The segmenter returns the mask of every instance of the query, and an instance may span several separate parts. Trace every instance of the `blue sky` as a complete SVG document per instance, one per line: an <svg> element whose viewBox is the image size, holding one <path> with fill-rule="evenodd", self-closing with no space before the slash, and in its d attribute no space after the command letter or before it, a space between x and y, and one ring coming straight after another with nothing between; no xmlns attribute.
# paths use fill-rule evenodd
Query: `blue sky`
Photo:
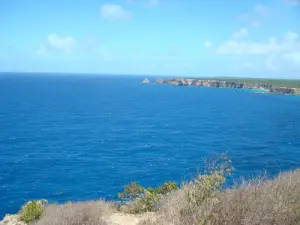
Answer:
<svg viewBox="0 0 300 225"><path fill-rule="evenodd" d="M90 73L171 75L190 76L236 76L300 78L300 0L253 0L249 1L233 0L228 1L220 0L81 0L53 0L49 1L31 0L1 0L0 5L0 71L5 71Z"/></svg>

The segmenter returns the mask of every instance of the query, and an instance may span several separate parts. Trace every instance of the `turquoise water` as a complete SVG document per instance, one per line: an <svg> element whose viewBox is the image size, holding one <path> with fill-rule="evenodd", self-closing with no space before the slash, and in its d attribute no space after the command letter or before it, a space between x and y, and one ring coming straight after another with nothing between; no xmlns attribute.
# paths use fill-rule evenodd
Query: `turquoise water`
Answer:
<svg viewBox="0 0 300 225"><path fill-rule="evenodd" d="M266 90L262 89L242 89L240 90L245 91L253 93L265 94L269 94L270 93Z"/></svg>
<svg viewBox="0 0 300 225"><path fill-rule="evenodd" d="M258 95L250 92L231 89L224 89L185 87L175 87L164 85L144 85L140 83L144 76L96 76L82 75L78 76L13 74L0 76L0 218L6 213L15 213L23 203L31 199L45 198L54 201L82 200L102 198L113 199L126 183L135 180L139 181L144 185L157 185L167 180L174 180L180 182L191 177L203 163L203 159L215 153L228 152L236 170L234 174L235 178L242 176L247 178L266 172L272 176L283 170L293 169L300 166L300 97L279 95Z"/></svg>
<svg viewBox="0 0 300 225"><path fill-rule="evenodd" d="M261 89L255 89L251 91L254 93L259 93L263 94L264 93L268 93L268 91Z"/></svg>

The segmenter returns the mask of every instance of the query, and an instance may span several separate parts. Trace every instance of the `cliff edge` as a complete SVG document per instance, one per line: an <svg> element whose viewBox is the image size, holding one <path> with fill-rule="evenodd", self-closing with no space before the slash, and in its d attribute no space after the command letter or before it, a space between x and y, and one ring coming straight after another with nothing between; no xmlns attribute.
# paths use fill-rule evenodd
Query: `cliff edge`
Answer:
<svg viewBox="0 0 300 225"><path fill-rule="evenodd" d="M157 85L158 84L166 84L176 86L192 86L201 87L224 88L247 89L251 89L256 90L260 93L266 93L283 94L296 95L300 95L300 88L292 87L277 86L272 84L264 83L258 83L238 81L230 80L219 80L209 79L187 78L180 78L162 79L160 78L156 80Z"/></svg>

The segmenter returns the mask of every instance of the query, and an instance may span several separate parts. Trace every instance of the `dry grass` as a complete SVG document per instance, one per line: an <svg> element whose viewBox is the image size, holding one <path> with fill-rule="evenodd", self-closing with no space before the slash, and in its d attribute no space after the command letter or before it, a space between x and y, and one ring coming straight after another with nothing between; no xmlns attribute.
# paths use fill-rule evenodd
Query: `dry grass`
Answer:
<svg viewBox="0 0 300 225"><path fill-rule="evenodd" d="M114 210L114 206L112 204L102 201L89 201L87 202L70 203L62 204L51 204L45 207L44 212L42 216L38 221L33 224L35 225L106 225L104 216L108 218Z"/></svg>
<svg viewBox="0 0 300 225"><path fill-rule="evenodd" d="M143 188L135 184L127 186L121 196L129 196L129 203L118 208L111 204L103 201L96 201L73 203L57 205L47 205L44 210L42 217L33 225L103 225L122 224L130 225L134 224L145 225L300 225L300 170L291 171L279 174L276 178L269 180L264 177L249 181L244 181L240 184L225 190L222 188L228 176L230 176L232 171L231 162L226 155L222 154L220 158L213 158L208 162L208 166L203 173L198 173L196 177L191 181L182 185L180 189L168 188L163 193L159 192L164 189ZM147 214L136 215L134 214L148 212L152 211L151 217ZM124 208L129 207L130 214L124 214Z"/></svg>
<svg viewBox="0 0 300 225"><path fill-rule="evenodd" d="M267 180L259 179L248 182L244 182L238 187L226 190L217 194L212 198L210 198L197 205L187 200L186 195L186 190L195 187L192 185L186 185L182 188L166 197L162 202L159 213L158 218L155 222L149 221L140 222L140 225L148 225L152 224L161 225L226 225L300 225L300 170L293 171L281 174L273 180Z"/></svg>

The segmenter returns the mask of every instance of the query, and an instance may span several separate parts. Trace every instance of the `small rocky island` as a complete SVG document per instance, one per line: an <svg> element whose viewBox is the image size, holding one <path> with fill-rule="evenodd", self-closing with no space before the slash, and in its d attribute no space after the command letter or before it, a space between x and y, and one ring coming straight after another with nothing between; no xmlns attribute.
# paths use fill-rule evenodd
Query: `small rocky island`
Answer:
<svg viewBox="0 0 300 225"><path fill-rule="evenodd" d="M141 82L144 84L150 84L150 80L147 78L146 78Z"/></svg>
<svg viewBox="0 0 300 225"><path fill-rule="evenodd" d="M279 86L273 84L269 84L261 82L257 83L253 82L237 81L229 79L225 79L223 80L219 79L213 80L215 79L210 79L188 78L180 78L162 79L160 78L156 80L157 85L158 84L166 84L176 86L194 86L201 87L224 88L247 89L252 89L258 93L266 93L283 94L296 95L300 95L300 88Z"/></svg>

